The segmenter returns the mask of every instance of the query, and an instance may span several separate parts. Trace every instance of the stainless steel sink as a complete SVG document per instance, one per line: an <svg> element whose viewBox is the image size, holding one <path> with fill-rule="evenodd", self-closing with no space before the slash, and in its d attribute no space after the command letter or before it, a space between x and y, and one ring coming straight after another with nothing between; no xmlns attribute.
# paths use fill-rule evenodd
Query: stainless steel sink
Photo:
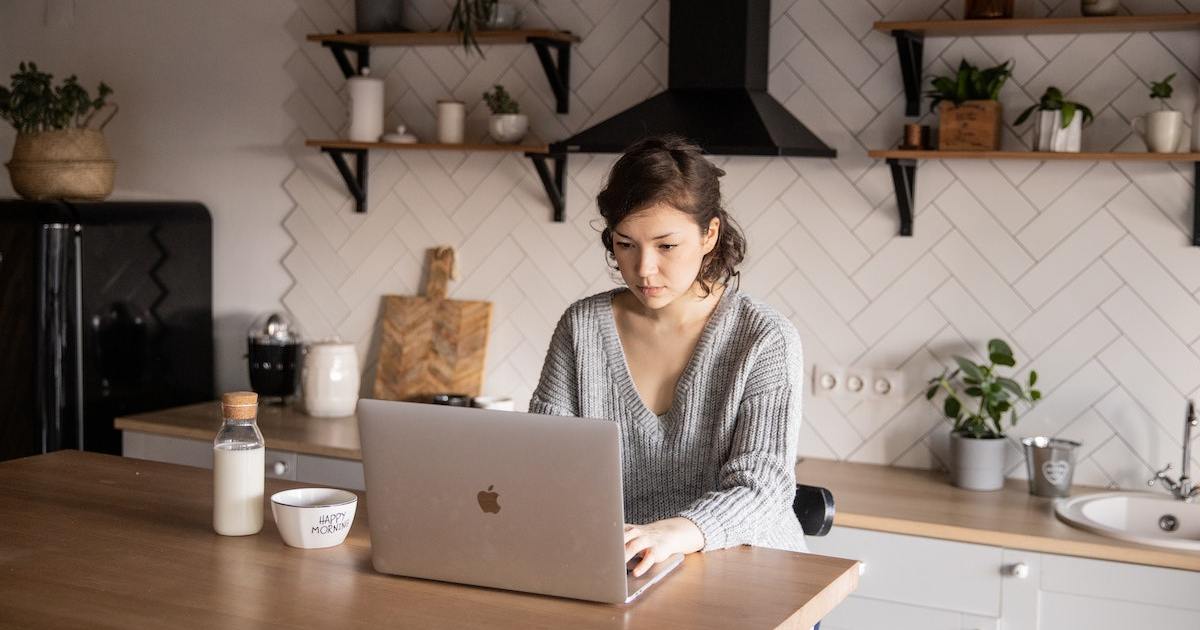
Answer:
<svg viewBox="0 0 1200 630"><path fill-rule="evenodd" d="M1200 551L1200 503L1188 503L1168 496L1143 492L1124 491L1093 494L1058 500L1055 505L1055 512L1059 519L1072 526L1113 538L1154 546L1195 551Z"/></svg>

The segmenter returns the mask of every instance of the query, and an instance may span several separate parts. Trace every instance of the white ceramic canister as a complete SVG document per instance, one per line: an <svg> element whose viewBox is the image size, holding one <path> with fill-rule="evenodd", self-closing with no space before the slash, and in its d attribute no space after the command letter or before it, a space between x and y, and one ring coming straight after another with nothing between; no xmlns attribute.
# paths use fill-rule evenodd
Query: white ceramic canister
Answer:
<svg viewBox="0 0 1200 630"><path fill-rule="evenodd" d="M315 342L308 347L304 362L302 376L305 411L309 415L319 417L342 417L351 415L355 412L360 384L359 363L354 345L334 340Z"/></svg>
<svg viewBox="0 0 1200 630"><path fill-rule="evenodd" d="M384 85L382 80L369 77L369 68L363 68L361 76L350 77L347 81L351 102L351 117L349 129L349 140L361 142L378 142L384 130Z"/></svg>
<svg viewBox="0 0 1200 630"><path fill-rule="evenodd" d="M437 104L437 124L438 142L445 144L459 144L463 142L465 126L465 105L462 101L444 100L439 100Z"/></svg>

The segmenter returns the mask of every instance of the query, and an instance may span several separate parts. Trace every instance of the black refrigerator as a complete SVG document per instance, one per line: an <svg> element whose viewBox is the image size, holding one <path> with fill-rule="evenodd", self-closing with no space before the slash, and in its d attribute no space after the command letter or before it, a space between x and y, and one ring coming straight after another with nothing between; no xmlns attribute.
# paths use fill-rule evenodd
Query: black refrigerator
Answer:
<svg viewBox="0 0 1200 630"><path fill-rule="evenodd" d="M202 204L186 202L81 202L0 200L0 461L67 448L121 454L120 433L113 428L114 417L208 400L214 397L211 216Z"/></svg>

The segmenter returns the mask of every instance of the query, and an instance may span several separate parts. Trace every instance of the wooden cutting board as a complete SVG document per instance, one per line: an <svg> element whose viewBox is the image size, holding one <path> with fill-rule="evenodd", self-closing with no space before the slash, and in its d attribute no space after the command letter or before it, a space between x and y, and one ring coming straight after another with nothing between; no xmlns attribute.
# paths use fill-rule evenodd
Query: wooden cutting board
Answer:
<svg viewBox="0 0 1200 630"><path fill-rule="evenodd" d="M423 401L433 394L452 393L476 396L481 393L492 309L491 302L446 299L447 287L454 271L454 249L447 247L426 250L427 277L423 296L384 296L382 313L379 322L380 344L373 394L377 399Z"/></svg>

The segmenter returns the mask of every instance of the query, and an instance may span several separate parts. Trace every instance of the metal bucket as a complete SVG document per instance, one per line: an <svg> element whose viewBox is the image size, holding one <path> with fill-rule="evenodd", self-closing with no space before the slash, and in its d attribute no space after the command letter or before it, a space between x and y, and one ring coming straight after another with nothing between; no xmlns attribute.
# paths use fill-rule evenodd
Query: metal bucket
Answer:
<svg viewBox="0 0 1200 630"><path fill-rule="evenodd" d="M1025 451L1030 491L1034 496L1051 497L1064 497L1069 496L1075 464L1075 449L1080 446L1079 442L1068 440L1036 436L1021 439Z"/></svg>

